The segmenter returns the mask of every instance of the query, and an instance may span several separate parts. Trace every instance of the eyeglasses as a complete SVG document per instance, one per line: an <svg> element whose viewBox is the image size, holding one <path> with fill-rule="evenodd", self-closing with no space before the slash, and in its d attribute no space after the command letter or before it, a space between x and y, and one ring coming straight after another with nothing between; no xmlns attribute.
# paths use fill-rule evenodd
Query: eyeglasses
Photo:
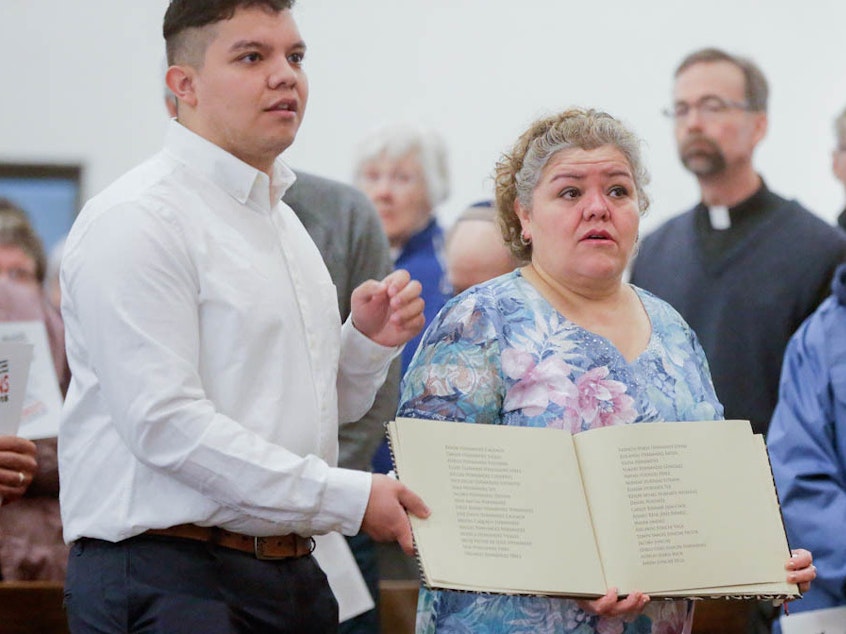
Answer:
<svg viewBox="0 0 846 634"><path fill-rule="evenodd" d="M684 102L677 102L672 107L664 109L662 113L667 117L674 120L678 120L685 119L691 111L697 110L702 118L711 119L718 117L730 110L742 110L746 111L750 110L749 104L745 102L741 102L726 100L716 96L706 96L692 104Z"/></svg>

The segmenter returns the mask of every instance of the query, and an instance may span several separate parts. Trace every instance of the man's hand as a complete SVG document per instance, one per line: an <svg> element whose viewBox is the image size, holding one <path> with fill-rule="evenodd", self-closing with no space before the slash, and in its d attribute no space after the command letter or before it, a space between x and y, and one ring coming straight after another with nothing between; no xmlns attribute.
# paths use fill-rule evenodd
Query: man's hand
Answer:
<svg viewBox="0 0 846 634"><path fill-rule="evenodd" d="M420 295L422 288L419 282L411 279L407 271L400 269L391 273L380 282L369 280L363 283L353 291L351 299L351 308L353 323L360 332L375 342L387 347L392 347L404 344L420 332L425 322L423 314L424 302Z"/></svg>
<svg viewBox="0 0 846 634"><path fill-rule="evenodd" d="M28 440L14 436L0 436L0 498L4 502L12 501L22 497L27 487L33 479L37 468L35 444Z"/></svg>
<svg viewBox="0 0 846 634"><path fill-rule="evenodd" d="M381 474L373 474L370 495L362 523L361 528L376 541L398 541L404 552L409 555L414 555L411 527L405 510L418 517L425 518L429 516L430 511L421 498L397 480Z"/></svg>

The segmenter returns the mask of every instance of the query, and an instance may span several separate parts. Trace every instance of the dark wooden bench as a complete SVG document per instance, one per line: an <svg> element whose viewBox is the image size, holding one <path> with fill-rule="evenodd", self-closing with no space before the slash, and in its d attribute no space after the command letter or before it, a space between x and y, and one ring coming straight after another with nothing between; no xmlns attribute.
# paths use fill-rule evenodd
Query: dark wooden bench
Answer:
<svg viewBox="0 0 846 634"><path fill-rule="evenodd" d="M5 634L69 634L65 612L63 606L63 584L55 582L31 581L27 582L6 581L0 583L0 633Z"/></svg>

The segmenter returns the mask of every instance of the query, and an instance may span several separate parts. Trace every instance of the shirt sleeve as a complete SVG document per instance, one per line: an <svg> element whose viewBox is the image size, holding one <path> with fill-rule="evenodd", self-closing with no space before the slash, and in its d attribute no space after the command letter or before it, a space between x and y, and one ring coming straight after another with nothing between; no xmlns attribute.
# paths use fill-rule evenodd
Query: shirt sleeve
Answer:
<svg viewBox="0 0 846 634"><path fill-rule="evenodd" d="M349 312L350 296L353 289L368 279L381 280L391 272L392 266L387 240L376 211L367 197L357 191L350 194L349 204L351 208L350 216L352 220L346 248L346 275L344 280L343 297L338 297L344 318ZM372 407L354 424L342 425L339 431L339 466L369 471L373 454L385 436L384 423L394 417L398 403L400 372L400 360L396 357L392 362L385 381L377 392ZM339 391L339 401L346 397Z"/></svg>
<svg viewBox="0 0 846 634"><path fill-rule="evenodd" d="M369 496L370 474L331 468L314 454L303 457L269 441L218 410L205 392L199 369L201 351L198 301L202 290L190 249L190 241L167 210L126 202L91 220L72 248L66 253L62 277L72 324L78 330L69 341L69 352L83 361L80 368L94 373L111 423L127 448L145 467L180 482L219 504L227 526L252 535L294 532L304 535L336 530L352 535L358 530ZM361 364L373 359L372 345Z"/></svg>
<svg viewBox="0 0 846 634"><path fill-rule="evenodd" d="M839 346L827 337L816 314L793 337L786 352L780 383L780 396L768 433L768 446L790 545L812 551L817 569L817 578L799 607L806 609L824 608L846 602L846 552L843 548L843 527L846 523L846 478L844 474L844 455L846 428L846 359L840 358L831 363L828 358L829 350ZM846 311L839 306L838 320L846 319ZM841 329L835 336L846 337L846 330Z"/></svg>
<svg viewBox="0 0 846 634"><path fill-rule="evenodd" d="M361 419L372 405L378 389L385 382L391 362L401 351L402 347L385 347L374 342L356 329L350 315L343 325L341 336L341 350L337 382L339 422L345 423Z"/></svg>

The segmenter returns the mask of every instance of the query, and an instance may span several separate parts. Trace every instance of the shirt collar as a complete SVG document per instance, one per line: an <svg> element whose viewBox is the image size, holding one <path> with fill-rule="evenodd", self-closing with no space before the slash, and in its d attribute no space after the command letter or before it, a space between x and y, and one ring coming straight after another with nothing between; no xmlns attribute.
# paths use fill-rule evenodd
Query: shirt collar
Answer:
<svg viewBox="0 0 846 634"><path fill-rule="evenodd" d="M771 210L774 206L778 205L779 199L767 186L763 178L761 176L761 185L751 196L728 209L732 227L739 223L746 223ZM708 214L708 206L701 200L694 209L699 223L703 229L712 229Z"/></svg>
<svg viewBox="0 0 846 634"><path fill-rule="evenodd" d="M755 209L769 202L775 196L768 187L763 178L759 176L761 183L758 189L747 198L733 206L728 208L730 213L746 211L750 209ZM707 205L701 200L695 207L707 211Z"/></svg>
<svg viewBox="0 0 846 634"><path fill-rule="evenodd" d="M240 203L245 205L249 199L262 209L271 209L280 201L282 196L296 179L294 172L278 157L274 163L272 180L268 178L267 174L249 165L215 144L192 131L173 119L169 124L165 141L165 151L190 168L218 186Z"/></svg>
<svg viewBox="0 0 846 634"><path fill-rule="evenodd" d="M755 212L766 207L773 196L762 177L761 180L761 185L751 196L729 209L730 213L746 213Z"/></svg>

